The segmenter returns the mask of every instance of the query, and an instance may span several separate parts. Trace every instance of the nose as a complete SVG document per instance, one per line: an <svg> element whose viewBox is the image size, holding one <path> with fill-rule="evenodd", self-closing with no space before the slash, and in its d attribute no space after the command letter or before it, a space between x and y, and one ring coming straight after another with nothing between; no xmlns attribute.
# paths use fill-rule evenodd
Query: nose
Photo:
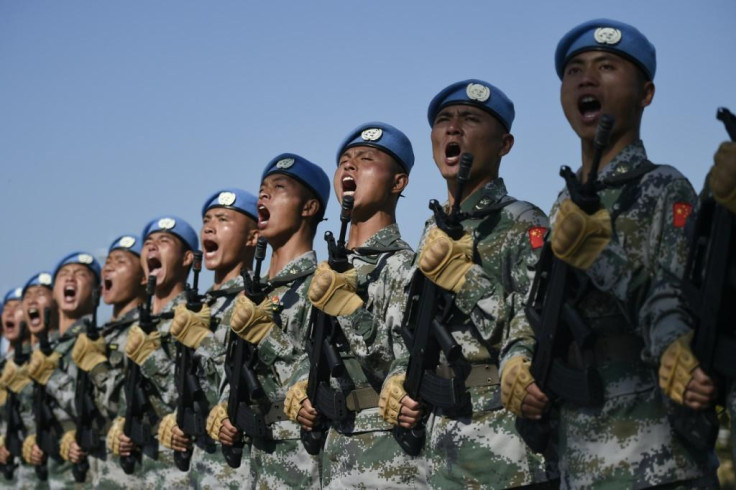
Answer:
<svg viewBox="0 0 736 490"><path fill-rule="evenodd" d="M598 81L598 70L592 65L587 65L581 69L581 75L579 81L579 87L589 86L593 86L597 85Z"/></svg>
<svg viewBox="0 0 736 490"><path fill-rule="evenodd" d="M460 118L453 116L448 121L446 132L449 135L453 135L462 133L462 127L460 123Z"/></svg>

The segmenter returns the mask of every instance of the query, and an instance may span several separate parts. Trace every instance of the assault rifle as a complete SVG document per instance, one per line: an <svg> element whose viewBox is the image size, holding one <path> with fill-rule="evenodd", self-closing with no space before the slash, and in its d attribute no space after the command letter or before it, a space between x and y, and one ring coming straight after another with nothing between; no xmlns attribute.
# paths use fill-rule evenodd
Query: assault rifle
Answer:
<svg viewBox="0 0 736 490"><path fill-rule="evenodd" d="M307 347L310 365L306 395L317 410L331 420L343 420L348 414L344 395L341 391L331 390L329 383L330 376L339 377L344 374L345 368L335 343L342 334L337 319L316 308L312 308L309 326L310 334ZM345 241L354 203L354 196L343 196L340 216L341 226L337 243L331 232L327 231L324 236L328 246L328 264L335 272L343 273L352 267L347 258L347 251ZM317 425L310 431L300 429L300 436L306 451L312 455L318 455L326 438L327 430L323 425Z"/></svg>
<svg viewBox="0 0 736 490"><path fill-rule="evenodd" d="M87 454L97 453L104 454L104 447L101 443L100 432L104 427L105 419L96 406L94 399L94 386L87 372L78 369L75 389L76 431L76 443ZM97 318L97 310L99 306L100 294L99 288L95 288L92 293L94 307L92 319L86 321L86 335L90 340L95 341L100 337ZM72 470L75 481L81 483L85 481L89 466L89 459L85 456L80 462L74 464Z"/></svg>
<svg viewBox="0 0 736 490"><path fill-rule="evenodd" d="M59 442L63 434L63 429L53 413L51 404L55 402L47 395L45 386L35 382L33 396L33 412L36 429L36 444L45 454L45 458L42 463L34 467L37 477L42 481L46 481L48 476L47 457L52 457L58 461L62 461L59 452ZM43 355L48 357L54 352L49 342L48 332L52 308L44 307L44 328L37 336L39 343L39 350Z"/></svg>
<svg viewBox="0 0 736 490"><path fill-rule="evenodd" d="M580 369L567 365L563 360L571 343L575 342L581 349L591 346L595 337L577 312L566 301L571 297L575 285L572 279L572 269L563 261L555 257L548 241L543 248L530 294L531 300L525 311L535 334L537 341L530 371L540 390L549 396L555 396L586 406L599 405L603 400L603 385L596 368L588 366ZM594 141L595 150L590 172L582 185L569 167L563 165L559 174L565 179L570 198L581 210L590 215L599 210L601 206L596 182L603 151L607 145L614 122L612 117L604 114L600 118ZM517 417L516 427L520 435L533 451L543 454L549 447L551 431L548 411L540 421Z"/></svg>
<svg viewBox="0 0 736 490"><path fill-rule="evenodd" d="M176 376L177 390L179 395L176 414L177 425L188 437L206 437L206 420L208 413L208 404L197 375L197 364L194 359L194 350L177 341L176 354ZM202 251L195 251L193 265L193 282L191 288L188 284L186 290L187 301L186 306L188 310L195 312L202 311L204 297L198 293L199 276L202 266ZM188 471L190 465L193 448L191 445L187 451L174 451L174 460L178 469L182 471Z"/></svg>
<svg viewBox="0 0 736 490"><path fill-rule="evenodd" d="M436 407L449 408L461 404L467 395L463 380L458 377L447 379L438 376L435 372L442 351L449 364L453 365L462 358L462 350L445 326L447 322L453 302L452 293L444 290L425 277L421 271L417 270L410 285L409 302L404 323L401 330L405 343L410 349L410 356L404 387L408 396L417 401ZM448 215L437 200L431 200L429 206L434 214L437 227L455 241L465 234L461 221L467 216L459 210L463 194L470 175L474 156L468 153L463 153L458 171L456 187L452 207ZM397 425L393 430L393 434L398 443L407 454L415 456L419 454L425 442L426 430L424 421L420 420L412 429L406 429Z"/></svg>
<svg viewBox="0 0 736 490"><path fill-rule="evenodd" d="M230 388L227 411L229 420L238 430L255 437L265 437L266 425L262 415L255 413L250 407L253 401L260 399L264 396L264 391L257 377L255 370L257 359L257 350L256 346L246 341L231 330L230 334L225 366L229 380ZM243 269L241 274L244 282L244 294L254 303L259 304L265 298L266 292L260 282L261 269L266 253L267 242L265 238L258 238L255 253L255 267L252 280L247 270ZM229 466L236 469L241 465L244 443L241 439L231 446L222 445L222 452Z"/></svg>
<svg viewBox="0 0 736 490"><path fill-rule="evenodd" d="M700 362L700 367L712 378L716 376L736 379L736 366L733 361L733 354L736 350L736 340L733 336L733 331L726 328L732 324L733 301L736 288L736 261L733 252L736 241L736 219L730 211L716 202L709 192L703 194L693 232L683 285L686 297L697 324L693 341L693 353ZM685 406L674 405L669 415L674 430L700 452L713 449L718 433L719 425L715 409L693 410ZM727 108L719 108L716 117L723 122L731 140L736 142L736 117Z"/></svg>
<svg viewBox="0 0 736 490"><path fill-rule="evenodd" d="M10 454L7 462L1 468L3 475L6 480L12 480L15 468L19 465L15 462L15 458L22 458L22 445L27 428L25 427L22 419L20 413L19 401L16 393L8 389L6 405L6 414L7 422L5 444ZM28 355L23 352L23 344L27 334L27 327L25 321L21 321L19 325L19 332L17 340L13 344L13 361L19 368L28 361Z"/></svg>

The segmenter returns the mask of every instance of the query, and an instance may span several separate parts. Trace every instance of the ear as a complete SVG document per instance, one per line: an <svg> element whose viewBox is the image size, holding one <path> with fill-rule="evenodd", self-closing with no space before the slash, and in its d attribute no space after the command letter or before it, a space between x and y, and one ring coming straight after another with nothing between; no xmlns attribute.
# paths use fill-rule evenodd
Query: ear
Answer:
<svg viewBox="0 0 736 490"><path fill-rule="evenodd" d="M646 107L650 105L653 99L655 92L655 86L652 81L648 81L644 83L643 92L643 97L641 103L642 108Z"/></svg>
<svg viewBox="0 0 736 490"><path fill-rule="evenodd" d="M308 199L304 204L302 210L301 216L307 218L305 217L310 217L314 216L318 214L320 207L320 202L316 199Z"/></svg>
<svg viewBox="0 0 736 490"><path fill-rule="evenodd" d="M391 194L400 195L408 185L409 181L409 177L407 173L398 173L394 175L393 181L391 189Z"/></svg>
<svg viewBox="0 0 736 490"><path fill-rule="evenodd" d="M252 226L254 227L250 227L247 233L246 244L245 242L246 247L255 247L257 243L259 236L259 231L256 226Z"/></svg>
<svg viewBox="0 0 736 490"><path fill-rule="evenodd" d="M514 136L510 133L505 133L502 137L502 144L498 154L499 157L502 157L508 154L511 150L514 144Z"/></svg>
<svg viewBox="0 0 736 490"><path fill-rule="evenodd" d="M182 265L185 267L189 267L193 264L194 255L192 250L186 250L186 251L183 256Z"/></svg>

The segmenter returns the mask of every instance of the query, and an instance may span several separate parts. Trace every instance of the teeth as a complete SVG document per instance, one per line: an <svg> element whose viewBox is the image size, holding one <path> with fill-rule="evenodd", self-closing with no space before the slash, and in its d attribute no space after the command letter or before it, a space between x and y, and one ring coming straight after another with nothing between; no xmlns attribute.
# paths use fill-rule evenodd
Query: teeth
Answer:
<svg viewBox="0 0 736 490"><path fill-rule="evenodd" d="M343 176L342 182L353 181L355 179L350 176L345 176L344 178Z"/></svg>
<svg viewBox="0 0 736 490"><path fill-rule="evenodd" d="M584 96L581 100L581 102L586 103L591 102L595 102L596 99L592 96Z"/></svg>

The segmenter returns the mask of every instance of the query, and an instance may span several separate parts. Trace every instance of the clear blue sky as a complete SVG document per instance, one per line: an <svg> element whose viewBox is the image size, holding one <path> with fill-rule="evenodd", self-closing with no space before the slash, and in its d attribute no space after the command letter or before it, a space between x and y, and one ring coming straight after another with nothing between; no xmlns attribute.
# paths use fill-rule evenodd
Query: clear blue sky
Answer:
<svg viewBox="0 0 736 490"><path fill-rule="evenodd" d="M726 134L714 115L718 105L736 110L735 1L619 0L615 2L567 1L326 1L272 2L167 0L143 1L1 0L0 9L0 202L4 214L0 261L0 287L3 293L75 249L90 250L102 259L111 240L124 232L139 232L151 216L177 213L199 229L201 205L210 192L231 184L255 192L265 163L280 152L296 152L321 165L332 176L336 147L351 128L370 120L384 120L404 130L413 142L417 160L405 198L399 205L398 220L406 240L415 246L427 215L429 198L445 199L446 191L432 161L426 110L429 100L449 83L466 78L482 78L502 88L516 104L515 146L500 168L512 195L534 202L547 212L563 183L557 175L560 164L579 166L579 145L559 107L559 84L552 61L557 40L574 25L599 16L634 23L657 47L656 96L644 116L643 137L652 161L677 165L699 191L715 150ZM322 230L337 228L338 209L333 195ZM325 249L320 237L316 248L323 258Z"/></svg>

